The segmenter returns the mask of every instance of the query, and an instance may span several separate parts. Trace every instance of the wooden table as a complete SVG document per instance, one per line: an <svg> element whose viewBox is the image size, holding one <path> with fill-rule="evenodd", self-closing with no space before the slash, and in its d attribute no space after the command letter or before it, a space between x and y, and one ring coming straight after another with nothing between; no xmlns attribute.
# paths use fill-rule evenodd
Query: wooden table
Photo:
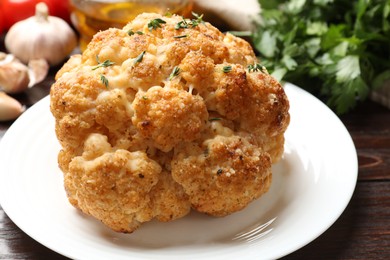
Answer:
<svg viewBox="0 0 390 260"><path fill-rule="evenodd" d="M390 259L390 110L368 100L350 113L341 117L341 119L349 131L355 143L359 158L359 174L357 186L351 201L345 211L332 227L310 244L286 257L284 259ZM68 259L48 249L31 238L18 228L8 217L0 205L0 259ZM53 80L53 75L58 68L52 68L50 75L45 81L23 94L16 96L22 103L29 107L48 94ZM12 122L0 123L0 139L8 129Z"/></svg>

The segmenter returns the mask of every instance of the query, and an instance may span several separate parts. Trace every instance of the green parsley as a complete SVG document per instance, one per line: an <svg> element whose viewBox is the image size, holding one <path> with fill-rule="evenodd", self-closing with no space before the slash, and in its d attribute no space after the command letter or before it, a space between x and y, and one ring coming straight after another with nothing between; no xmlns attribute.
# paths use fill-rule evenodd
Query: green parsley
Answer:
<svg viewBox="0 0 390 260"><path fill-rule="evenodd" d="M166 22L160 18L158 18L151 20L148 24L148 28L151 32L154 29L161 28L161 24L166 24Z"/></svg>
<svg viewBox="0 0 390 260"><path fill-rule="evenodd" d="M102 74L100 75L100 79L102 82L106 87L107 89L109 85L109 82L107 78Z"/></svg>
<svg viewBox="0 0 390 260"><path fill-rule="evenodd" d="M180 68L177 66L175 66L169 77L169 81L171 81L174 77L178 76L180 72Z"/></svg>
<svg viewBox="0 0 390 260"><path fill-rule="evenodd" d="M226 73L230 72L232 70L232 66L228 65L230 66L224 66L222 69L223 72Z"/></svg>
<svg viewBox="0 0 390 260"><path fill-rule="evenodd" d="M96 56L96 58L98 65L95 66L91 69L94 70L95 70L102 67L108 67L113 65L116 63L109 61L111 60L105 60L105 61L101 63L99 60L98 56Z"/></svg>
<svg viewBox="0 0 390 260"><path fill-rule="evenodd" d="M222 119L220 118L209 118L210 123L211 122L214 121L218 121Z"/></svg>
<svg viewBox="0 0 390 260"><path fill-rule="evenodd" d="M142 53L135 58L134 63L134 64L138 63L142 61L145 53L145 51L142 52Z"/></svg>
<svg viewBox="0 0 390 260"><path fill-rule="evenodd" d="M254 46L258 52L263 64L275 78L293 83L309 91L324 101L339 114L346 113L356 106L358 102L367 98L370 91L375 88L383 85L386 80L390 79L390 2L382 0L317 0L313 1L303 0L258 0L262 7L261 18L257 25L252 37Z"/></svg>

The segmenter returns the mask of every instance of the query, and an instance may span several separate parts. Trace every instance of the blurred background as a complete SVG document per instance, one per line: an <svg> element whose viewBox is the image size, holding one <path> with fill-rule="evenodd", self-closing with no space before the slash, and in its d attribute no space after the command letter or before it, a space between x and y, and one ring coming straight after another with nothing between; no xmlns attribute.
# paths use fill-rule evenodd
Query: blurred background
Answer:
<svg viewBox="0 0 390 260"><path fill-rule="evenodd" d="M370 99L390 109L390 1L378 0L367 1L359 0L319 0L313 1L301 0L182 0L56 0L0 0L0 33L4 39L14 24L35 15L37 3L43 2L48 6L48 15L60 18L68 24L77 35L77 44L72 53L82 52L95 33L110 27L122 27L139 13L146 12L155 12L165 15L178 14L190 19L193 12L204 15L204 20L210 22L222 31L229 31L250 41L260 61L276 79L293 83L305 89L320 99L339 115L349 112L366 99ZM60 27L54 34L58 37L68 38ZM72 46L70 39L64 39L63 46ZM18 41L15 40L11 45L15 47ZM6 44L6 50L14 54ZM25 33L24 37L32 34Z"/></svg>

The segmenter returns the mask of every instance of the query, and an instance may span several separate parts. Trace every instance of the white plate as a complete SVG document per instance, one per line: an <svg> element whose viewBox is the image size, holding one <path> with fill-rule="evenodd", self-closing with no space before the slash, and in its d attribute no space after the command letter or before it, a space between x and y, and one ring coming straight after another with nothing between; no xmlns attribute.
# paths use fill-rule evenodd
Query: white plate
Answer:
<svg viewBox="0 0 390 260"><path fill-rule="evenodd" d="M273 167L274 177L270 191L258 200L250 204L245 210L223 218L213 218L197 213L192 213L184 218L169 223L151 222L145 224L133 234L121 234L113 232L97 221L78 212L68 203L63 186L62 174L57 165L57 154L60 148L54 133L54 121L49 110L49 97L45 98L24 113L7 131L0 144L0 202L4 210L14 223L35 240L47 247L70 258L81 259L180 259L203 258L224 259L228 258L273 259L286 255L309 243L331 226L345 209L353 193L357 178L357 157L354 145L348 132L337 116L322 103L304 90L287 83L285 89L290 101L291 123L286 133L285 153L282 160Z"/></svg>

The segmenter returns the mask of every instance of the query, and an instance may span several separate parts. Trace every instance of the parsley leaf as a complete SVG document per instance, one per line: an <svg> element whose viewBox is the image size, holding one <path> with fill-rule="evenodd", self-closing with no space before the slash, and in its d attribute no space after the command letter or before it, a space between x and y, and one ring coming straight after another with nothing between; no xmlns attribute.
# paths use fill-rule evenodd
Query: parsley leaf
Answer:
<svg viewBox="0 0 390 260"><path fill-rule="evenodd" d="M252 34L253 43L262 63L273 76L279 80L289 81L309 91L324 101L339 114L346 113L355 107L358 102L365 99L373 88L383 85L386 80L390 79L390 1L376 0L315 0L311 1L303 0L258 0L262 7L261 18ZM248 68L249 72L254 71L253 67Z"/></svg>

